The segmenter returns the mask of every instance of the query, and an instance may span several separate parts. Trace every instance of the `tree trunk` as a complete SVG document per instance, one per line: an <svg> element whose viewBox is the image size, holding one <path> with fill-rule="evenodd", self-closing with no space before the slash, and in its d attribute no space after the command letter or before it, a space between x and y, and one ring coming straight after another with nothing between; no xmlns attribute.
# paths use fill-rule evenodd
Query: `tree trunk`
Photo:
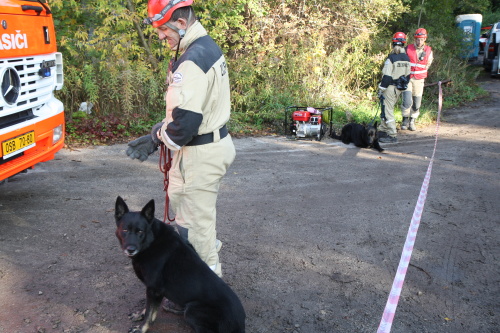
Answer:
<svg viewBox="0 0 500 333"><path fill-rule="evenodd" d="M147 54L149 60L154 70L156 70L158 66L158 62L157 60L152 53L149 44L146 39L143 32L139 22L135 21L134 19L133 23L136 29L137 33L144 48ZM131 12L135 14L136 13L135 8L133 4L130 0L127 0L127 7Z"/></svg>

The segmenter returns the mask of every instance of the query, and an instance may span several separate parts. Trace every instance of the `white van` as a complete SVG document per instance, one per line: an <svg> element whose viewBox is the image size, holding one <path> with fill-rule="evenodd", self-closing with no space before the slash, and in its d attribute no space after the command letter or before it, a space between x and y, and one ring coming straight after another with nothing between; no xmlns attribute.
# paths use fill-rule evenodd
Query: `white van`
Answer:
<svg viewBox="0 0 500 333"><path fill-rule="evenodd" d="M491 77L500 77L500 43L497 43L496 45L494 58L492 62Z"/></svg>
<svg viewBox="0 0 500 333"><path fill-rule="evenodd" d="M492 27L489 33L488 39L485 46L484 51L483 66L486 71L491 71L494 58L497 53L500 42L500 22L496 22Z"/></svg>

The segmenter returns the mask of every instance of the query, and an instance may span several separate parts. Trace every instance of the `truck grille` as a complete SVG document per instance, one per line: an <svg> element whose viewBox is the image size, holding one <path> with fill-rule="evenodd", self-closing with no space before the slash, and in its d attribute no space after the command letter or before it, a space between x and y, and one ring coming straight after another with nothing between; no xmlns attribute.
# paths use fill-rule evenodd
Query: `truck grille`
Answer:
<svg viewBox="0 0 500 333"><path fill-rule="evenodd" d="M8 103L5 99L0 97L0 124L4 122L6 116L12 120L12 115L20 113L26 114L26 111L39 108L51 98L55 87L58 74L55 67L50 67L51 76L47 77L42 77L39 73L43 62L51 61L55 62L57 53L48 55L20 58L0 59L0 74L3 78L5 73L9 68L15 70L20 80L20 85L19 94L15 102Z"/></svg>

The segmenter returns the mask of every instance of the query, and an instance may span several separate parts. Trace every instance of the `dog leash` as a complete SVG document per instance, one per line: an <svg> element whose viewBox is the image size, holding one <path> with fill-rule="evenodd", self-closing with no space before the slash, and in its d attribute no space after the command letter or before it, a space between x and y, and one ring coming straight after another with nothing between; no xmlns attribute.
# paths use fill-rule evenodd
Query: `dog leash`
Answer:
<svg viewBox="0 0 500 333"><path fill-rule="evenodd" d="M161 144L160 147L159 170L164 174L164 189L166 196L165 203L165 207L164 218L163 222L169 224L175 220L176 217L170 218L169 213L169 198L168 194L169 178L169 171L171 167L171 163L172 159L171 152L164 144Z"/></svg>
<svg viewBox="0 0 500 333"><path fill-rule="evenodd" d="M165 144L161 143L160 146L159 169L164 175L165 206L164 217L163 222L169 224L175 220L176 217L170 218L169 213L169 202L170 202L168 194L169 178L169 171L171 168L171 160L172 162L171 150L167 148ZM173 66L177 59L179 49L178 47L176 52L175 57L170 60L168 67L166 82L166 92L168 89L169 83L169 79L168 77L172 71Z"/></svg>
<svg viewBox="0 0 500 333"><path fill-rule="evenodd" d="M381 102L377 103L378 107L375 114L373 118L369 124L369 126L373 126L374 123L376 118L377 118L379 112L382 108L382 100L380 99L378 100Z"/></svg>

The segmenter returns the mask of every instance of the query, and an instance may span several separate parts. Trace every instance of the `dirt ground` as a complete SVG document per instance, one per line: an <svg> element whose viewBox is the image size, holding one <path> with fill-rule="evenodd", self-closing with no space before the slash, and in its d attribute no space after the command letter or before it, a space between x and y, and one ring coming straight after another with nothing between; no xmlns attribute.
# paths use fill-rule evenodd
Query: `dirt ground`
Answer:
<svg viewBox="0 0 500 333"><path fill-rule="evenodd" d="M289 333L376 332L386 303L415 206L434 145L435 124L399 134L400 144L387 146L384 153L344 145L337 140L309 141L292 141L280 136L234 139L238 155L222 184L218 204L218 234L224 245L221 252L224 278L240 297L247 313L247 333ZM124 197L131 209L138 210L152 198L157 202L157 217L163 215L164 197L157 155L142 163L128 159L124 153L126 145L60 151L54 160L15 177L0 187L0 333L63 332L124 333L131 325L126 315L143 307L145 297L144 288L133 273L129 260L121 252L114 231L113 208L117 195ZM484 74L480 81L491 96L459 108L444 111L428 195L410 264L392 329L393 333L422 332L499 332L500 322L500 218L500 81ZM181 317L161 312L151 332L192 332Z"/></svg>

